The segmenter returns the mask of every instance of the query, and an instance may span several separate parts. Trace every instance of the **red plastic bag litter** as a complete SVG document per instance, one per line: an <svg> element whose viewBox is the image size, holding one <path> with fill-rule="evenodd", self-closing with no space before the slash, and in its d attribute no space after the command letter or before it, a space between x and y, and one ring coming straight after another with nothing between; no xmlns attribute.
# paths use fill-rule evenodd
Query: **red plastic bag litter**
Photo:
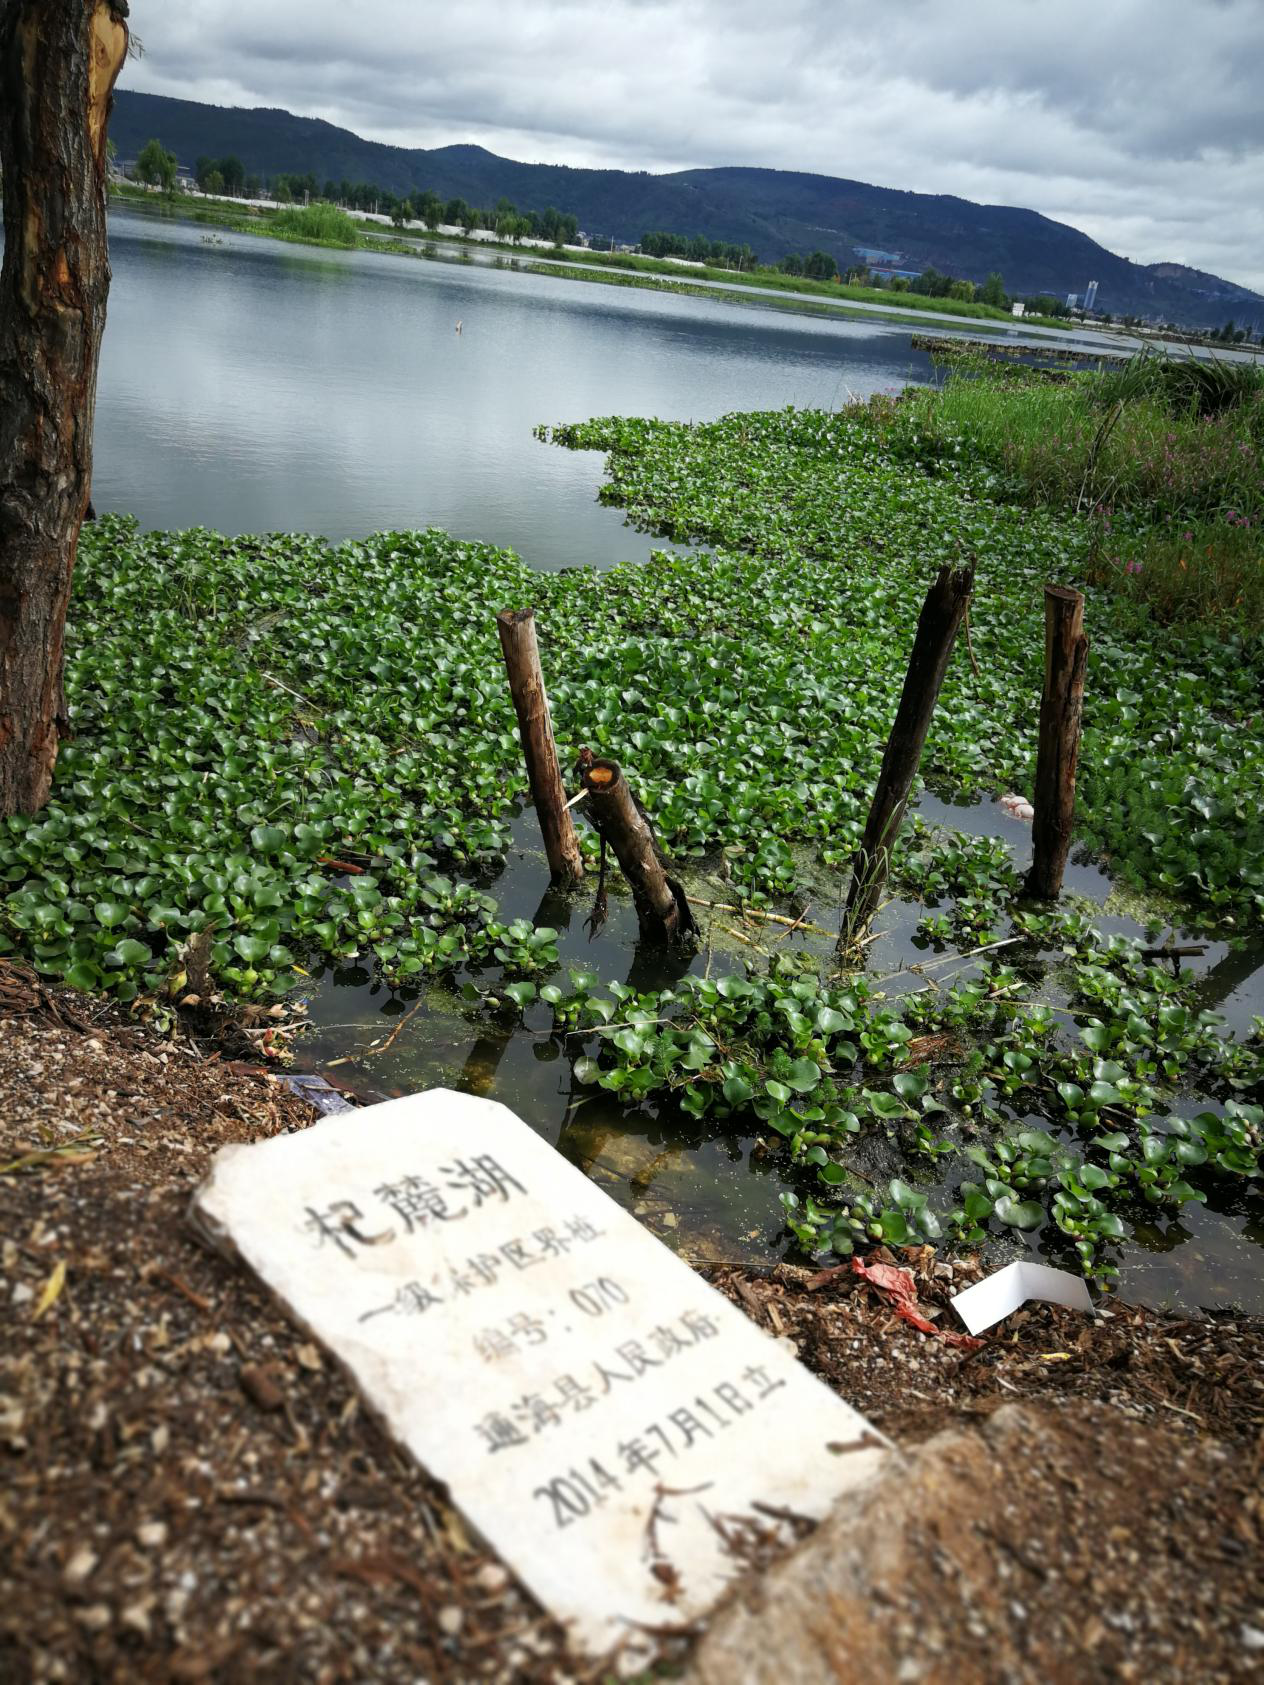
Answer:
<svg viewBox="0 0 1264 1685"><path fill-rule="evenodd" d="M923 1332L934 1335L955 1345L970 1349L976 1349L985 1343L980 1339L948 1329L942 1329L922 1314L918 1307L914 1276L911 1270L882 1263L868 1264L858 1257L853 1257L851 1263L852 1271L889 1296L892 1307L896 1314Z"/></svg>

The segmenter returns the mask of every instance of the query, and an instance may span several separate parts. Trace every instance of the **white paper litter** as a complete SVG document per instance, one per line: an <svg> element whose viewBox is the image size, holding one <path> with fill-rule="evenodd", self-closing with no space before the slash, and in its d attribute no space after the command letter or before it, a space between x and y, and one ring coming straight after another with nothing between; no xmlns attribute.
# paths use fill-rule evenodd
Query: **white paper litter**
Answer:
<svg viewBox="0 0 1264 1685"><path fill-rule="evenodd" d="M999 798L999 804L1004 811L1013 818L1029 822L1034 819L1034 808L1030 801L1016 793L1008 793Z"/></svg>
<svg viewBox="0 0 1264 1685"><path fill-rule="evenodd" d="M1035 1262L1020 1259L953 1297L951 1303L971 1334L977 1334L993 1325L1031 1300L1041 1300L1093 1313L1094 1307L1084 1280L1068 1272Z"/></svg>

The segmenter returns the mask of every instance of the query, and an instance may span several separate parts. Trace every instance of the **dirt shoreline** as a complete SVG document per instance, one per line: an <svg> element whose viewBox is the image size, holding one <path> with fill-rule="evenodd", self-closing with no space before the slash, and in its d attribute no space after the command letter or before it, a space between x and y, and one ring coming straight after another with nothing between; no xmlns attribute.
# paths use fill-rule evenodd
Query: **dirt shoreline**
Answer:
<svg viewBox="0 0 1264 1685"><path fill-rule="evenodd" d="M316 1113L267 1072L134 1022L107 1003L40 986L22 966L0 963L0 1678L24 1680L580 1680L605 1676L566 1653L564 1636L494 1556L470 1537L441 1489L398 1457L359 1409L352 1388L249 1279L197 1244L184 1219L189 1195L218 1145L308 1127ZM1025 1457L1012 1430L987 1438L986 1467L1029 1507L1039 1558L1021 1597L1006 1586L1013 1540L996 1531L997 1593L950 1629L939 1653L917 1657L924 1619L889 1637L916 1679L1050 1677L1049 1632L1058 1633L1054 1678L1247 1678L1264 1676L1264 1470L1264 1324L1241 1316L1178 1320L1114 1304L1097 1319L1040 1305L1019 1313L967 1350L899 1321L885 1296L847 1268L818 1272L781 1265L766 1274L718 1267L708 1277L909 1452L953 1428L977 1445L1002 1405L1030 1411L1042 1444ZM979 1271L970 1261L943 1262L923 1248L888 1259L913 1268L923 1309L945 1329L956 1326L946 1300ZM906 1582L943 1617L953 1591L911 1571ZM1013 1603L1032 1627L1046 1602L1045 1647L1017 1644ZM870 1678L854 1634L836 1677ZM958 1512L945 1523L974 1540L980 1518Z"/></svg>

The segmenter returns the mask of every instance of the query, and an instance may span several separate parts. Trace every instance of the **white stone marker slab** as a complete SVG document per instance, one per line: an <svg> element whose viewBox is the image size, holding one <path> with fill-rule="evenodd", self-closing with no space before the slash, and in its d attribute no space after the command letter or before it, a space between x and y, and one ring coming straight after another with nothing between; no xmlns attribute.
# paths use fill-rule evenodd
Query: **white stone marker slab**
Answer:
<svg viewBox="0 0 1264 1685"><path fill-rule="evenodd" d="M465 1516L570 1632L576 1647L600 1655L643 1624L676 1624L704 1613L739 1567L714 1522L754 1516L772 1526L757 1502L820 1518L839 1493L871 1477L890 1449L880 1435L508 1109L485 1099L438 1089L317 1122L304 1132L221 1149L194 1201L192 1219L205 1237L246 1262L347 1369L392 1435L449 1491Z"/></svg>

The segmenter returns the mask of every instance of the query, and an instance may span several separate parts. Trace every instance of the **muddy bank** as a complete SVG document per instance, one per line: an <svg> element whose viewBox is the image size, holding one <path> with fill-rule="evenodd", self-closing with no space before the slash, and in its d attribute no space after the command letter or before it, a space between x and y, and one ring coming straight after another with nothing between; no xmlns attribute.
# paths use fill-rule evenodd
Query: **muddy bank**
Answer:
<svg viewBox="0 0 1264 1685"><path fill-rule="evenodd" d="M140 1025L86 997L42 990L22 969L0 961L0 1457L3 1461L0 1674L30 1680L430 1679L577 1680L591 1675L566 1652L564 1636L462 1524L441 1490L401 1462L361 1414L348 1384L249 1281L195 1243L184 1222L187 1199L217 1146L309 1126L316 1113L264 1072ZM1118 1455L1057 1486L1068 1595L1085 1618L1063 1659L1086 1678L1129 1653L1129 1627L1110 1623L1128 1595L1126 1571L1161 1547L1170 1603L1146 1605L1147 1658L1187 1656L1191 1609L1222 1678L1262 1624L1248 1603L1261 1571L1258 1492L1264 1329L1250 1318L1173 1320L1115 1304L1101 1320L1035 1307L965 1351L897 1320L881 1296L848 1269L820 1272L784 1266L714 1270L712 1279L907 1450L952 1426L973 1437L998 1407L1020 1401L1058 1436L1086 1434ZM946 1300L979 1266L905 1251L930 1319L952 1326ZM1039 1514L1042 1498L1021 1440L1004 1432L987 1441L990 1464ZM1015 1659L988 1627L969 1628L979 1678L999 1677L987 1657ZM978 1546L1002 1565L1008 1546L1000 1536ZM940 1525L968 1530L974 1522L961 1506ZM1207 1509L1206 1470L1215 1470L1215 1520Z"/></svg>

